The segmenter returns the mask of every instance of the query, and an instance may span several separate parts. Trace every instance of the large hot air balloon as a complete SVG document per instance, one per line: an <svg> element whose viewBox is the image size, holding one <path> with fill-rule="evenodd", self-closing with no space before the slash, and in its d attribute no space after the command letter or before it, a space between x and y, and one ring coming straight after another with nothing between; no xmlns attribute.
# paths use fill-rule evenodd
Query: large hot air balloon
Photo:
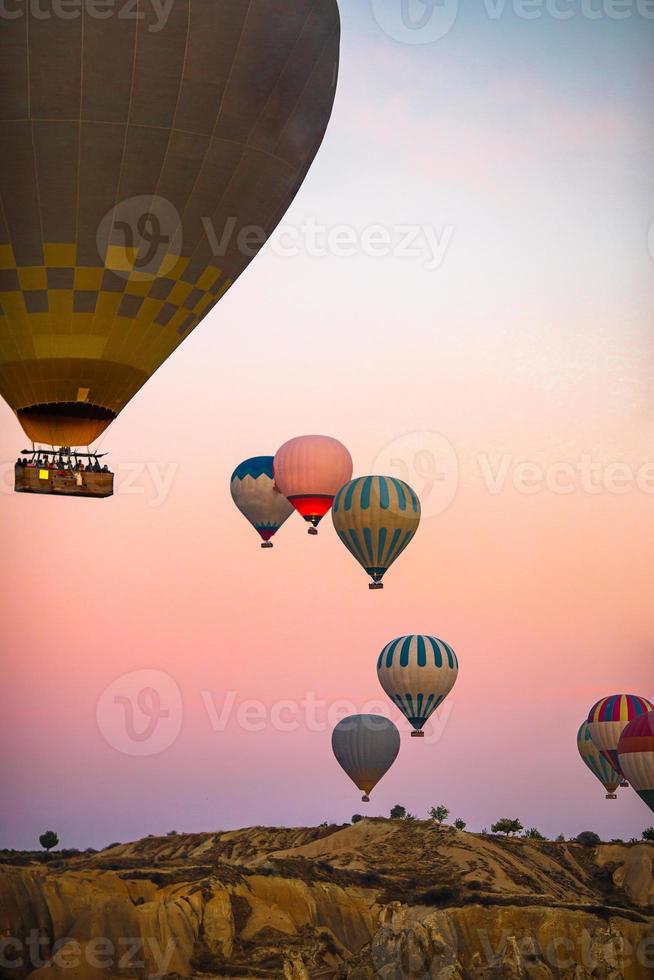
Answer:
<svg viewBox="0 0 654 980"><path fill-rule="evenodd" d="M0 389L33 443L83 447L95 441L143 385L205 317L250 263L292 202L323 139L334 101L339 55L339 18L336 0L176 0L171 5L141 4L131 15L59 17L26 4L20 15L2 20L0 48L3 69L0 90ZM265 348L267 325L260 323L256 344Z"/></svg>
<svg viewBox="0 0 654 980"><path fill-rule="evenodd" d="M367 714L350 716L339 722L332 733L332 746L335 757L348 776L363 793L363 802L369 802L369 794L390 768L397 757L400 747L400 734L393 722L383 716Z"/></svg>
<svg viewBox="0 0 654 980"><path fill-rule="evenodd" d="M273 548L271 539L295 510L288 501L275 487L273 476L273 456L261 456L247 459L238 466L232 475L230 487L233 500L238 508L253 526L262 538L261 548Z"/></svg>
<svg viewBox="0 0 654 980"><path fill-rule="evenodd" d="M317 534L317 526L322 518L331 508L334 497L341 486L351 478L353 470L352 458L344 445L331 437L316 435L308 435L294 438L286 442L276 453L274 463L275 482L278 488L289 500L306 521L312 525L308 534Z"/></svg>
<svg viewBox="0 0 654 980"><path fill-rule="evenodd" d="M580 756L585 764L606 789L606 799L617 800L616 791L620 785L622 777L598 750L592 741L587 721L584 721L579 730L577 738L577 744Z"/></svg>
<svg viewBox="0 0 654 980"><path fill-rule="evenodd" d="M622 733L618 747L619 760L621 769L633 788L650 809L654 812L654 710L645 714L641 714L627 725Z"/></svg>
<svg viewBox="0 0 654 980"><path fill-rule="evenodd" d="M406 717L414 729L411 737L424 737L423 727L431 715L445 699L452 689L458 677L458 661L455 653L447 643L429 635L407 635L394 640L385 646L378 659L377 672L380 683L386 693Z"/></svg>
<svg viewBox="0 0 654 980"><path fill-rule="evenodd" d="M618 757L618 744L622 733L630 721L652 710L654 706L647 700L639 696L622 694L603 698L594 705L588 716L588 725L591 738L595 746L619 774L624 777Z"/></svg>
<svg viewBox="0 0 654 980"><path fill-rule="evenodd" d="M383 589L381 580L388 569L412 540L419 525L421 508L417 495L406 483L393 477L367 476L354 479L340 489L334 501L332 514L334 526L342 542L372 578L370 589Z"/></svg>

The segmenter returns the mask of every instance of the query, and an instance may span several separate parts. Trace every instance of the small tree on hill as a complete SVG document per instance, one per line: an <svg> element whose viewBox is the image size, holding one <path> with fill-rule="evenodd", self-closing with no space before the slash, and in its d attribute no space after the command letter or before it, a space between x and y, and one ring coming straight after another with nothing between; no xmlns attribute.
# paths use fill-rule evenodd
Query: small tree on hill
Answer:
<svg viewBox="0 0 654 980"><path fill-rule="evenodd" d="M518 819L502 818L491 826L492 833L499 833L508 836L512 836L522 831L523 827L521 823Z"/></svg>
<svg viewBox="0 0 654 980"><path fill-rule="evenodd" d="M431 819L435 821L439 830L442 824L446 821L449 816L450 812L448 808L440 804L439 806L431 808L429 812Z"/></svg>
<svg viewBox="0 0 654 980"><path fill-rule="evenodd" d="M654 842L654 827L646 828L642 833L642 837L644 841Z"/></svg>
<svg viewBox="0 0 654 980"><path fill-rule="evenodd" d="M56 847L59 842L58 835L52 831L48 831L39 836L40 845L49 853L52 848Z"/></svg>
<svg viewBox="0 0 654 980"><path fill-rule="evenodd" d="M364 819L363 815L359 814L354 814L351 819L352 824L356 824L357 823Z"/></svg>
<svg viewBox="0 0 654 980"><path fill-rule="evenodd" d="M558 843L565 843L566 839L564 835L562 833L557 836L556 841Z"/></svg>
<svg viewBox="0 0 654 980"><path fill-rule="evenodd" d="M595 847L601 843L601 838L594 832L586 831L579 834L575 839L577 843L585 847Z"/></svg>
<svg viewBox="0 0 654 980"><path fill-rule="evenodd" d="M396 820L405 819L407 811L405 807L399 804L395 804L392 808L390 812L390 818Z"/></svg>
<svg viewBox="0 0 654 980"><path fill-rule="evenodd" d="M529 828L523 833L524 838L534 840L544 841L547 838L536 828Z"/></svg>
<svg viewBox="0 0 654 980"><path fill-rule="evenodd" d="M461 818L456 818L454 822L454 827L458 830L462 831L466 829L467 823Z"/></svg>

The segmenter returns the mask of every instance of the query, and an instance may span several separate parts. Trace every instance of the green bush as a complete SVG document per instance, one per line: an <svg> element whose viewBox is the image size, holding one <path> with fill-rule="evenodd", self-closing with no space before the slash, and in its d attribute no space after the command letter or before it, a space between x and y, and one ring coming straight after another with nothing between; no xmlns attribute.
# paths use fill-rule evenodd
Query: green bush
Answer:
<svg viewBox="0 0 654 980"><path fill-rule="evenodd" d="M58 835L52 831L47 831L39 837L39 841L42 847L48 852L53 848L56 847L59 842Z"/></svg>
<svg viewBox="0 0 654 980"><path fill-rule="evenodd" d="M523 826L518 819L502 818L491 826L492 833L499 833L507 836L511 836L518 833L523 830Z"/></svg>
<svg viewBox="0 0 654 980"><path fill-rule="evenodd" d="M586 831L579 834L575 839L575 842L585 847L594 847L601 844L601 838L594 832Z"/></svg>

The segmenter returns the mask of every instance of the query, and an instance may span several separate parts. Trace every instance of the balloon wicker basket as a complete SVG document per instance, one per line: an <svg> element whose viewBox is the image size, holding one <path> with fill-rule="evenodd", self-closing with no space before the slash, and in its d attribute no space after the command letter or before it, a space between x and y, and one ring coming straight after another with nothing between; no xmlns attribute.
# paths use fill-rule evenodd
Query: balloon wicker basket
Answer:
<svg viewBox="0 0 654 980"><path fill-rule="evenodd" d="M411 733L411 737L414 738L424 738L425 736L423 731L414 731L412 732Z"/></svg>
<svg viewBox="0 0 654 980"><path fill-rule="evenodd" d="M114 494L114 476L113 472L88 469L76 469L71 465L69 449L63 464L57 452L31 452L26 450L20 454L26 458L25 465L15 464L14 492L23 493L92 498L107 498ZM102 456L73 452L73 458L98 460Z"/></svg>
<svg viewBox="0 0 654 980"><path fill-rule="evenodd" d="M609 793L607 794L606 795L606 799L609 800L617 800L617 794L613 793Z"/></svg>
<svg viewBox="0 0 654 980"><path fill-rule="evenodd" d="M377 590L381 590L385 587L384 586L382 582L371 582L373 583L369 583L369 589L373 591Z"/></svg>
<svg viewBox="0 0 654 980"><path fill-rule="evenodd" d="M269 541L265 542L261 542L261 548L264 549L270 549L274 547L273 542Z"/></svg>
<svg viewBox="0 0 654 980"><path fill-rule="evenodd" d="M362 797L362 802L367 803L371 802L370 801L370 798L367 794Z"/></svg>
<svg viewBox="0 0 654 980"><path fill-rule="evenodd" d="M628 781L624 780L624 781L620 783L620 787L625 789L630 787L630 785Z"/></svg>
<svg viewBox="0 0 654 980"><path fill-rule="evenodd" d="M308 534L312 536L317 536L318 534L318 529L315 527L310 527L308 530Z"/></svg>

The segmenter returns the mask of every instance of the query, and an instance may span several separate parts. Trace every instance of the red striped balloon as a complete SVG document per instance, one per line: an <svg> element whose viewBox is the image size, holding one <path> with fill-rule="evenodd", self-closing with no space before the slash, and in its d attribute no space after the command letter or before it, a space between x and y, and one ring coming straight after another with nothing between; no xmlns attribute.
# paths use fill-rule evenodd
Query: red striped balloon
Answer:
<svg viewBox="0 0 654 980"><path fill-rule="evenodd" d="M594 705L588 716L588 722L591 738L596 747L613 767L623 776L618 757L618 744L625 727L633 720L653 710L654 706L646 699L635 695L619 694L603 698Z"/></svg>
<svg viewBox="0 0 654 980"><path fill-rule="evenodd" d="M618 747L619 760L622 771L632 786L650 809L654 812L654 710L648 713L637 717L626 726L621 736Z"/></svg>

